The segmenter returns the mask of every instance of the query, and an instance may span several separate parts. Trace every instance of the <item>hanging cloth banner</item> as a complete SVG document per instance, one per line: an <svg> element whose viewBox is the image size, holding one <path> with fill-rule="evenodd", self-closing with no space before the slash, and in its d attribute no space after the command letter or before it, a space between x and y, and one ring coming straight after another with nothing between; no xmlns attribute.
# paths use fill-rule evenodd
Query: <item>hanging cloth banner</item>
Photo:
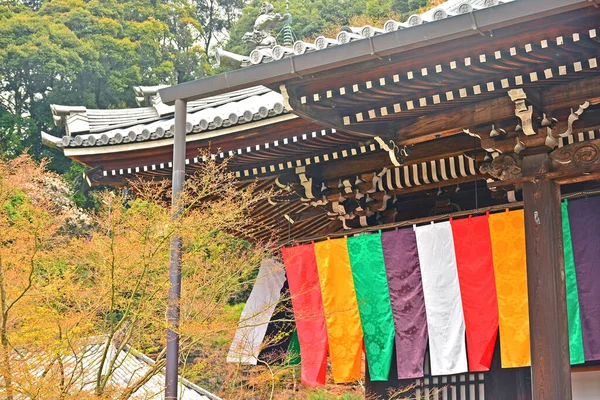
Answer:
<svg viewBox="0 0 600 400"><path fill-rule="evenodd" d="M394 339L395 333L384 259L381 240L381 233L357 236L348 238L348 249L362 327L370 377L371 381L387 381L392 361Z"/></svg>
<svg viewBox="0 0 600 400"><path fill-rule="evenodd" d="M310 386L324 385L326 378L327 354L328 343L325 317L313 244L298 246L281 249L286 269L297 332L301 359L301 380L303 384Z"/></svg>
<svg viewBox="0 0 600 400"><path fill-rule="evenodd" d="M287 365L301 365L300 346L297 332L295 329L292 334L287 353L286 359Z"/></svg>
<svg viewBox="0 0 600 400"><path fill-rule="evenodd" d="M353 382L361 378L362 341L363 336L350 263L347 246L347 238L327 240L314 244L326 319L330 354L333 377L335 383ZM304 352L301 357L304 363ZM301 351L303 346L301 341Z"/></svg>
<svg viewBox="0 0 600 400"><path fill-rule="evenodd" d="M600 196L575 200L568 202L568 215L570 224L573 253L576 270L576 276L578 289L584 353L586 361L600 360L600 269L598 263L600 259L600 211Z"/></svg>
<svg viewBox="0 0 600 400"><path fill-rule="evenodd" d="M415 228L421 271L429 335L429 348L432 375L448 375L462 373L467 371L467 356L465 344L465 326L451 226L449 221L441 223L426 225Z"/></svg>
<svg viewBox="0 0 600 400"><path fill-rule="evenodd" d="M505 212L489 215L489 222L499 315L501 362L503 368L531 366L527 276L524 219L523 209L518 211Z"/></svg>
<svg viewBox="0 0 600 400"><path fill-rule="evenodd" d="M424 377L423 367L428 338L427 329L427 322L416 237L413 229L403 229L392 231L384 232L381 238L394 321L396 329L395 342L398 379L404 379Z"/></svg>
<svg viewBox="0 0 600 400"><path fill-rule="evenodd" d="M569 337L570 359L570 364L579 364L585 362L583 343L583 337L581 323L579 298L572 242L568 211L568 202L566 199L562 204L562 223L563 241L565 270L566 292Z"/></svg>
<svg viewBox="0 0 600 400"><path fill-rule="evenodd" d="M242 312L235 335L227 356L227 361L248 364L256 365L269 322L281 295L281 290L285 281L285 272L281 263L271 259L263 259L261 264L256 282Z"/></svg>
<svg viewBox="0 0 600 400"><path fill-rule="evenodd" d="M488 371L490 367L498 332L498 307L496 294L491 242L487 215L451 221L455 252L465 321L469 367L469 371L474 372Z"/></svg>
<svg viewBox="0 0 600 400"><path fill-rule="evenodd" d="M282 363L282 354L285 354L289 346L291 339L291 333L294 328L294 324L290 322L294 319L289 292L289 286L286 280L281 291L281 298L269 322L258 359L263 363L267 363L271 365L277 365Z"/></svg>

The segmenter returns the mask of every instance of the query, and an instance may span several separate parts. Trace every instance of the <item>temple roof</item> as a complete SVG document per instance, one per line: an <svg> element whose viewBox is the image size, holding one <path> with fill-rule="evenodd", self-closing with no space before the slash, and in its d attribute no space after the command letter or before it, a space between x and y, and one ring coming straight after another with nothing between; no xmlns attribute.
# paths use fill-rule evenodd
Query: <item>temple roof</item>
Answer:
<svg viewBox="0 0 600 400"><path fill-rule="evenodd" d="M419 25L396 25L398 30L385 34L379 30L365 40L354 36L355 29L345 28L352 42L280 60L169 87L135 87L139 109L127 111L142 114L148 108L160 116L147 123L130 122L126 128L105 124L106 131L66 137L65 155L93 168L85 173L91 185L126 185L130 179L168 179L172 174L172 108L167 105L180 98L189 106L185 172L192 174L204 164L197 149L210 150L211 157L222 159L234 155L228 166L244 186L258 181L257 191L276 186L288 191L286 195L263 202L255 212L273 227L277 238L302 238L317 233L377 225L426 215L446 197L465 209L516 200L514 194L507 199L506 190L489 191L485 181L491 178L479 168L492 164L499 154L523 152L523 136L552 124L561 137L556 143L550 137L550 146L572 145L598 137L600 97L598 10L585 0L519 0L495 7L499 2L470 1L466 2L449 1L419 16ZM257 108L269 98L286 114L240 125L239 114L221 128L209 122L205 133L197 115L209 109L220 110L222 120L231 115L227 108L236 103ZM56 109L59 124L63 117L71 134L88 109L76 108L72 111ZM90 145L86 140L89 135L106 135L107 145ZM129 136L138 143L113 140L108 134ZM156 123L164 124L163 140L157 140ZM522 113L532 112L524 134ZM271 230L257 233L260 240L271 238ZM253 111L252 118L263 118L260 112ZM62 138L43 138L62 143Z"/></svg>
<svg viewBox="0 0 600 400"><path fill-rule="evenodd" d="M499 4L511 2L515 0L450 0L419 14L413 14L405 21L388 20L382 27L375 27L367 25L362 27L343 26L335 38L320 36L315 39L314 43L307 42L300 40L295 42L292 48L276 45L272 48L258 48L252 51L248 57L239 56L240 64L243 67L264 63L306 53L325 49L334 46L346 44L353 41L367 39L373 36L406 29L452 17L457 15L470 13L474 11L495 6ZM217 51L217 60L231 53Z"/></svg>
<svg viewBox="0 0 600 400"><path fill-rule="evenodd" d="M163 86L141 87L134 87L137 102L144 107L135 108L102 110L76 106L51 105L55 125L66 127L66 135L60 138L43 133L42 136L45 144L58 147L81 147L102 146L156 140L173 136L174 108L163 103L157 90ZM262 86L257 86L188 103L188 133L195 133L238 125L267 118L286 113L281 95Z"/></svg>
<svg viewBox="0 0 600 400"><path fill-rule="evenodd" d="M72 386L82 391L93 392L97 371L107 345L105 336L99 336L86 339L88 343L62 358L61 367L65 369L65 374L72 377ZM127 388L138 379L142 379L147 372L154 366L154 361L147 356L126 345L120 350L116 344L111 341L108 351L110 356L115 358L115 366L109 378L109 386L122 390ZM133 394L132 399L158 400L164 398L163 394L165 382L165 376L163 372L158 372L153 375ZM220 400L220 398L186 379L179 377L180 400ZM56 362L48 363L48 356L44 354L37 354L28 359L34 375L43 375L49 376L58 375Z"/></svg>

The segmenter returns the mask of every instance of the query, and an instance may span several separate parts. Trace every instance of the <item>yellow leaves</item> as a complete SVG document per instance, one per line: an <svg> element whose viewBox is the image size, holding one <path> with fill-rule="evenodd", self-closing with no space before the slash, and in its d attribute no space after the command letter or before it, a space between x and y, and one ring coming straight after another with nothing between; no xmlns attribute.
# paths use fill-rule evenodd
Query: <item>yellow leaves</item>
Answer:
<svg viewBox="0 0 600 400"><path fill-rule="evenodd" d="M94 31L99 34L107 35L112 36L118 36L122 34L123 26L117 21L111 18L104 17L98 19L95 23Z"/></svg>
<svg viewBox="0 0 600 400"><path fill-rule="evenodd" d="M24 354L39 354L34 359L57 357L48 375L32 377L30 366L16 354L12 359L13 381L26 393L39 389L45 398L69 397L84 398L87 394L75 394L72 388L57 388L55 383L60 375L56 360L64 360L83 351L91 338L106 338L117 345L126 344L155 357L163 357L168 287L169 243L173 234L180 234L184 243L180 334L183 363L191 363L183 370L201 380L223 376L225 354L236 327L240 309L227 305L245 300L260 261L267 254L266 247L252 244L241 237L252 237L252 226L261 223L252 218L252 209L266 197L256 194L254 183L240 189L225 164L207 161L196 175L187 180L184 196L184 208L181 218L172 221L167 182L132 182L130 186L135 196L126 197L107 192L99 194L100 211L88 214L85 229L64 229L78 212L66 198L67 190L60 179L25 157L11 162L0 161L0 255L2 259L0 291L4 293L8 304L14 302L6 320L6 333L12 346ZM100 381L94 388L102 397L124 392ZM109 356L103 364L93 368L115 368L114 359ZM0 356L0 379L5 368Z"/></svg>

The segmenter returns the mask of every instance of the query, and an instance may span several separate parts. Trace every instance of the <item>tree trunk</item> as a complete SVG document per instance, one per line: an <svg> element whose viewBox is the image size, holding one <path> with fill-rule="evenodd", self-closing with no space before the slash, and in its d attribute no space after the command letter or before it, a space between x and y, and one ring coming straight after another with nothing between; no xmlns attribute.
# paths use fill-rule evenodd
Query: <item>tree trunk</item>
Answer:
<svg viewBox="0 0 600 400"><path fill-rule="evenodd" d="M1 375L4 381L4 386L7 400L13 400L12 373L10 354L10 349L8 339L7 323L8 317L6 294L2 259L0 256L0 304L2 320L0 326L0 341L2 348L2 370Z"/></svg>

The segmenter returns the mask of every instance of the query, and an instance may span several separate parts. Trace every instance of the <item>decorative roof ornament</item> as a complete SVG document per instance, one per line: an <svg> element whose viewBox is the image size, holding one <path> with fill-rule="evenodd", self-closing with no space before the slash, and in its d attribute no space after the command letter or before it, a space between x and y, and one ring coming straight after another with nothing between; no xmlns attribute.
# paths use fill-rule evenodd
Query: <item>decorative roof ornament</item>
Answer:
<svg viewBox="0 0 600 400"><path fill-rule="evenodd" d="M282 41L281 45L289 49L293 46L296 39L296 36L291 26L292 22L292 18L291 14L289 10L289 0L286 0L286 12L283 16L285 20L282 28L277 36L277 39L281 37Z"/></svg>
<svg viewBox="0 0 600 400"><path fill-rule="evenodd" d="M252 32L246 33L243 38L246 43L254 43L255 47L248 57L217 49L216 53L217 63L227 64L236 67L244 67L264 63L310 52L322 50L330 47L370 38L374 36L414 27L427 23L434 23L455 16L513 1L515 0L447 0L435 7L421 13L410 15L405 22L388 20L383 27L378 28L370 26L356 27L342 27L336 38L330 38L323 36L318 36L313 43L297 40L291 28L292 19L289 10L289 0L286 0L286 13L282 16L274 12L273 6L267 2L262 3L260 14L257 18ZM271 33L280 22L284 24L275 38Z"/></svg>
<svg viewBox="0 0 600 400"><path fill-rule="evenodd" d="M274 36L272 36L271 32L279 23L284 22L287 17L274 12L274 8L272 4L267 2L263 2L260 9L260 13L255 22L254 27L252 32L247 32L242 39L245 42L255 44L256 48L260 50L262 49L271 48L276 45L276 40Z"/></svg>
<svg viewBox="0 0 600 400"><path fill-rule="evenodd" d="M244 67L253 64L258 64L262 62L266 59L273 59L273 49L277 44L276 38L271 33L278 24L289 20L288 24L291 24L291 15L287 13L283 15L274 12L274 6L268 2L262 2L260 9L260 13L255 21L252 32L248 32L243 35L242 39L245 43L249 43L255 47L248 57L225 51L221 48L217 48L215 56L218 64L222 63L233 66L240 66Z"/></svg>

